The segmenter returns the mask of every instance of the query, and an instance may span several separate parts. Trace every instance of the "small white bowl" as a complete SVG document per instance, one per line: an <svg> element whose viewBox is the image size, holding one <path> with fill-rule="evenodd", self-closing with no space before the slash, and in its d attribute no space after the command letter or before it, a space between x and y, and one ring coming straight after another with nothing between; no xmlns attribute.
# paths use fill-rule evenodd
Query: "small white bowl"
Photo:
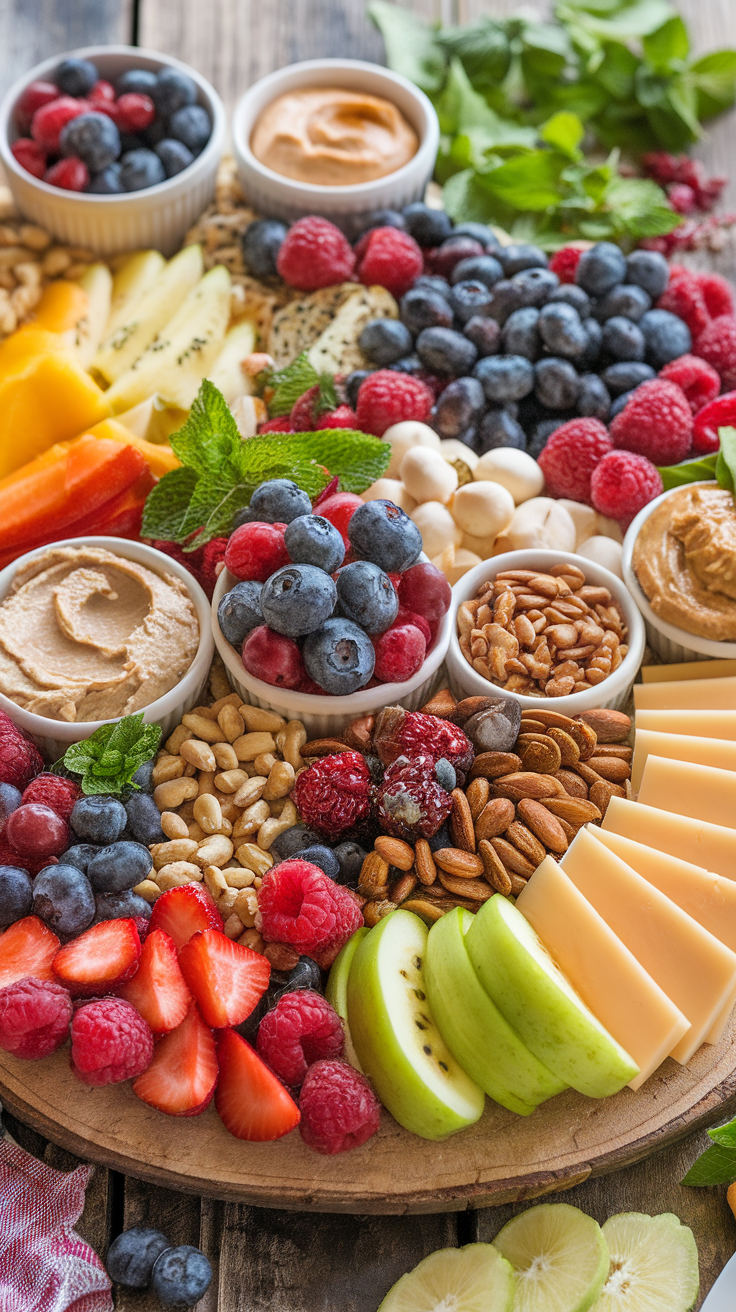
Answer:
<svg viewBox="0 0 736 1312"><path fill-rule="evenodd" d="M714 659L736 659L736 642L718 641L697 636L660 618L654 611L638 581L633 565L633 554L635 542L644 523L657 507L681 488L673 488L665 492L646 505L633 520L624 537L622 564L624 580L644 619L648 645L667 663ZM705 486L713 480L706 480L688 486Z"/></svg>
<svg viewBox="0 0 736 1312"><path fill-rule="evenodd" d="M217 611L222 596L234 586L238 579L225 568L220 574L214 591L211 609L214 643L225 664L230 683L246 703L273 711L287 719L301 719L310 738L336 735L352 720L360 716L374 714L387 705L400 705L409 710L416 710L429 701L439 686L443 675L443 664L454 619L451 605L444 619L436 644L413 679L400 683L387 683L343 697L311 695L292 690L282 689L254 677L245 670L239 655L226 640L219 625Z"/></svg>
<svg viewBox="0 0 736 1312"><path fill-rule="evenodd" d="M621 580L606 569L575 554L548 550L517 550L497 556L481 563L463 576L454 586L451 610L453 618L452 631L446 661L451 691L460 699L470 696L498 696L517 701L525 712L545 706L570 716L595 708L620 709L625 705L642 660L645 644L644 624L635 603ZM563 563L573 565L584 572L587 583L607 588L623 610L628 630L628 651L618 669L598 685L586 691L555 698L531 697L506 691L487 680L467 662L459 646L456 617L460 603L475 598L481 585L505 569L532 569L547 573L551 567Z"/></svg>
<svg viewBox="0 0 736 1312"><path fill-rule="evenodd" d="M125 45L84 47L41 62L14 82L0 104L0 156L10 188L20 212L61 242L103 255L143 248L156 248L168 256L177 250L184 235L212 199L227 129L224 105L212 86L194 69L176 59L157 52ZM32 80L50 80L64 58L89 58L97 67L102 78L114 82L127 68L138 67L155 72L166 66L187 73L198 86L198 101L209 113L213 124L210 140L191 165L170 179L151 187L123 195L100 195L67 191L36 178L17 163L9 147L19 136L14 120L14 110L22 92Z"/></svg>
<svg viewBox="0 0 736 1312"><path fill-rule="evenodd" d="M344 59L316 59L290 65L264 77L251 86L235 107L232 127L234 148L241 180L249 203L264 214L292 222L307 214L320 214L355 236L361 229L361 221L374 210L382 208L401 209L410 202L421 199L434 168L439 142L439 124L436 112L426 95L405 78L378 65L363 61ZM372 94L393 102L417 132L420 146L413 158L402 167L383 177L359 184L328 186L300 182L273 171L255 158L250 146L252 131L261 112L278 97L291 91L322 86L335 87Z"/></svg>
<svg viewBox="0 0 736 1312"><path fill-rule="evenodd" d="M162 728L162 739L166 739L178 724L185 713L200 702L206 686L214 651L210 620L210 603L202 588L187 570L167 555L145 544L115 537L78 537L47 544L23 555L0 572L0 603L9 591L17 570L35 557L57 547L102 548L143 565L158 574L170 573L184 583L195 607L199 626L199 642L197 652L187 673L171 690L143 709L145 723L159 723ZM28 733L52 762L58 759L72 743L83 741L102 725L114 721L93 721L69 723L28 712L0 692L0 707L24 732Z"/></svg>

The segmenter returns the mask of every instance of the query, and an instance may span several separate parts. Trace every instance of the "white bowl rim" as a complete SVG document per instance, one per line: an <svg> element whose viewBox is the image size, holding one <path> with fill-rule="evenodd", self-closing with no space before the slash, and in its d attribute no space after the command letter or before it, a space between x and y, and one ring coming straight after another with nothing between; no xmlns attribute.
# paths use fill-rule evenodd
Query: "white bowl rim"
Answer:
<svg viewBox="0 0 736 1312"><path fill-rule="evenodd" d="M715 659L736 659L736 643L705 638L687 631L660 618L652 608L638 580L633 567L633 552L636 539L646 519L660 504L675 493L682 491L684 487L715 486L716 480L700 480L696 482L668 489L650 502L637 514L626 532L623 545L622 566L625 582L645 620L671 642Z"/></svg>
<svg viewBox="0 0 736 1312"><path fill-rule="evenodd" d="M565 714L598 707L626 683L633 684L640 667L646 643L645 627L635 601L624 582L604 567L573 553L547 549L528 548L511 551L485 560L461 577L453 588L453 624L449 644L452 657L477 682L478 694L499 696L517 701L525 712L546 705ZM496 575L501 569L534 568L563 563L575 565L585 573L586 581L598 586L605 586L622 606L626 615L628 630L628 651L618 669L599 684L589 690L556 698L532 697L501 688L485 679L466 660L459 646L456 618L459 605L477 592L479 584Z"/></svg>
<svg viewBox="0 0 736 1312"><path fill-rule="evenodd" d="M352 719L373 712L377 706L389 705L407 696L437 672L444 661L450 638L453 615L452 601L443 620L437 642L415 675L404 683L384 683L343 696L316 695L278 687L258 679L250 674L243 666L238 654L226 640L220 628L217 613L219 602L224 594L238 581L229 570L223 569L220 574L214 592L211 606L212 630L215 646L228 669L233 665L233 675L263 701L279 703L299 717L300 710L313 715L342 715L347 705Z"/></svg>
<svg viewBox="0 0 736 1312"><path fill-rule="evenodd" d="M296 62L269 73L252 84L236 104L232 119L232 131L235 147L243 162L252 170L271 183L288 186L297 195L340 199L367 196L384 187L389 180L393 183L402 181L409 176L423 150L434 137L433 127L437 123L436 112L430 100L422 90L400 74L370 61L334 58L323 58ZM414 156L398 169L381 177L361 183L334 185L301 182L270 169L255 157L250 148L250 129L247 136L243 129L242 120L252 100L266 88L273 86L275 90L286 76L298 71L334 69L336 73L340 70L357 70L371 73L378 78L411 94L423 113L424 121L421 130L415 125L419 138L419 146ZM435 166L432 158L430 170Z"/></svg>
<svg viewBox="0 0 736 1312"><path fill-rule="evenodd" d="M80 47L49 58L37 64L14 82L0 101L0 155L4 168L25 183L36 186L42 193L58 200L60 192L64 199L102 205L116 204L132 210L143 198L165 197L173 184L179 183L200 164L209 165L214 155L221 157L227 123L226 114L223 102L212 85L192 67L172 56L146 48L121 44ZM212 127L210 139L203 149L185 169L160 183L134 192L112 195L65 191L34 176L18 164L10 149L10 135L8 129L16 103L24 89L32 82L53 71L63 60L71 57L97 59L108 55L137 57L156 62L162 67L173 67L188 74L208 100L212 119Z"/></svg>
<svg viewBox="0 0 736 1312"><path fill-rule="evenodd" d="M159 573L170 572L186 585L195 608L199 626L199 642L192 662L180 681L161 697L142 708L145 723L157 723L182 701L182 687L186 681L198 682L203 678L212 661L212 635L206 620L211 605L204 591L188 570L164 553L142 542L115 537L101 536L68 538L45 544L20 556L0 571L0 605L7 594L15 574L20 566L47 551L69 546L84 548L100 547L148 566L153 571ZM80 740L73 733L83 730L81 737L88 737L104 724L118 722L122 716L96 721L63 721L31 713L0 692L0 709L34 737L68 739L69 743Z"/></svg>

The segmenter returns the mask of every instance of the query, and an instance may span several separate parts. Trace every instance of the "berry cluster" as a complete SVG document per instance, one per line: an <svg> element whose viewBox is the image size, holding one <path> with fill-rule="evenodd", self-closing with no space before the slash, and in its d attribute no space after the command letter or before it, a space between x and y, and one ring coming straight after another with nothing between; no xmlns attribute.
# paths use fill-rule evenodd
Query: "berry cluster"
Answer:
<svg viewBox="0 0 736 1312"><path fill-rule="evenodd" d="M120 194L146 189L176 175L191 164L210 139L212 124L207 110L197 103L197 85L184 71L166 67L156 73L134 66L124 72L114 85L100 77L96 66L89 60L71 58L61 62L52 81L34 81L26 87L15 108L15 122L19 135L10 148L17 162L32 175L62 189L95 194Z"/></svg>
<svg viewBox="0 0 736 1312"><path fill-rule="evenodd" d="M674 156L665 151L649 152L643 156L641 163L644 174L651 178L667 192L672 208L686 217L696 212L709 213L719 201L728 180L725 175L708 176L702 163L686 155Z"/></svg>

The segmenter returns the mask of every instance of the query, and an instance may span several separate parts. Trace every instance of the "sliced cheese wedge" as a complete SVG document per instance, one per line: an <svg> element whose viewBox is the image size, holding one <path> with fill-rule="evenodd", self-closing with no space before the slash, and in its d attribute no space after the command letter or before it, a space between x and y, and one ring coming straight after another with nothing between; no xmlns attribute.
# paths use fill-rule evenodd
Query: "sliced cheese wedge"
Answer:
<svg viewBox="0 0 736 1312"><path fill-rule="evenodd" d="M610 800L602 825L604 830L620 834L736 881L736 831L719 825L710 824L661 810L622 798L614 797Z"/></svg>
<svg viewBox="0 0 736 1312"><path fill-rule="evenodd" d="M644 665L641 671L643 684L663 682L710 679L736 676L736 659L717 659L658 665Z"/></svg>
<svg viewBox="0 0 736 1312"><path fill-rule="evenodd" d="M690 1030L690 1022L650 976L552 857L547 857L536 870L517 899L516 905L535 930L544 945L593 1013L619 1043L630 1053L641 1071L628 1085L635 1090L642 1085Z"/></svg>
<svg viewBox="0 0 736 1312"><path fill-rule="evenodd" d="M726 677L698 680L681 680L635 685L633 690L636 711L654 709L691 709L732 710L736 709L736 677Z"/></svg>
<svg viewBox="0 0 736 1312"><path fill-rule="evenodd" d="M639 790L639 801L644 805L736 830L736 775L733 771L690 762L650 755L643 770Z"/></svg>
<svg viewBox="0 0 736 1312"><path fill-rule="evenodd" d="M728 771L736 771L736 741L673 733L661 733L636 726L631 782L634 793L638 793L645 765L650 755L698 764Z"/></svg>
<svg viewBox="0 0 736 1312"><path fill-rule="evenodd" d="M561 859L562 867L575 885L691 1023L691 1029L674 1046L670 1055L684 1065L723 1019L736 998L736 955L583 828Z"/></svg>
<svg viewBox="0 0 736 1312"><path fill-rule="evenodd" d="M642 710L636 712L636 730L645 729L651 731L732 741L736 741L736 710Z"/></svg>

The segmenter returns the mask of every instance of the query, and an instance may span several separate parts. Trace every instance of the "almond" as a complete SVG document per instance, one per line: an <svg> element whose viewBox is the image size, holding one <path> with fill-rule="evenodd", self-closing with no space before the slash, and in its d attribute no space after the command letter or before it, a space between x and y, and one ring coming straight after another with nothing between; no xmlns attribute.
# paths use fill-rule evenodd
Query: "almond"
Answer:
<svg viewBox="0 0 736 1312"><path fill-rule="evenodd" d="M435 883L437 873L436 866L429 843L424 839L417 839L415 846L415 864L417 876L423 885L431 885Z"/></svg>
<svg viewBox="0 0 736 1312"><path fill-rule="evenodd" d="M566 820L561 817L555 817L560 825L568 841L568 844L572 842L581 826L575 826L571 824Z"/></svg>
<svg viewBox="0 0 736 1312"><path fill-rule="evenodd" d="M396 908L396 904L391 901L385 900L374 900L367 902L363 909L363 915L366 926L373 928L380 920L388 915Z"/></svg>
<svg viewBox="0 0 736 1312"><path fill-rule="evenodd" d="M593 802L575 798L561 798L557 797L545 799L544 804L553 815L575 826L579 826L592 821L599 821L602 817L599 809Z"/></svg>
<svg viewBox="0 0 736 1312"><path fill-rule="evenodd" d="M450 832L456 847L470 853L475 852L476 844L474 825L469 803L463 790L456 787L452 792L452 809L449 820Z"/></svg>
<svg viewBox="0 0 736 1312"><path fill-rule="evenodd" d="M515 802L527 797L538 799L558 796L562 785L550 775L524 771L518 771L495 780L491 789L496 797L505 797Z"/></svg>
<svg viewBox="0 0 736 1312"><path fill-rule="evenodd" d="M484 752L477 755L470 770L470 780L474 779L479 776L494 779L507 775L519 770L521 766L521 760L519 756L509 752Z"/></svg>
<svg viewBox="0 0 736 1312"><path fill-rule="evenodd" d="M470 782L466 790L466 795L473 820L475 822L482 812L488 801L490 793L490 787L488 779L482 776L478 776Z"/></svg>
<svg viewBox="0 0 736 1312"><path fill-rule="evenodd" d="M630 763L617 757L599 756L592 756L587 763L604 779L612 783L622 783L630 777L631 773Z"/></svg>
<svg viewBox="0 0 736 1312"><path fill-rule="evenodd" d="M603 779L591 786L589 796L591 802L598 807L601 813L604 818L611 796L626 797L625 788L618 784Z"/></svg>
<svg viewBox="0 0 736 1312"><path fill-rule="evenodd" d="M361 716L350 722L344 731L344 741L348 745L359 750L366 751L371 743L374 725L374 716Z"/></svg>
<svg viewBox="0 0 736 1312"><path fill-rule="evenodd" d="M546 736L540 740L536 738L525 746L521 752L522 765L524 770L545 774L552 774L560 768L562 762L560 748L551 738Z"/></svg>
<svg viewBox="0 0 736 1312"><path fill-rule="evenodd" d="M498 797L490 800L475 823L475 834L478 841L498 836L504 833L515 817L514 803L508 798Z"/></svg>
<svg viewBox="0 0 736 1312"><path fill-rule="evenodd" d="M474 902L484 902L493 896L495 890L488 885L484 880L476 879L467 879L440 871L439 879L447 891Z"/></svg>
<svg viewBox="0 0 736 1312"><path fill-rule="evenodd" d="M495 851L508 871L527 879L534 873L536 866L531 862L510 843L502 838L494 838L491 842Z"/></svg>
<svg viewBox="0 0 736 1312"><path fill-rule="evenodd" d="M414 852L409 844L395 837L381 835L375 839L374 850L390 865L404 871L410 871L414 864Z"/></svg>
<svg viewBox="0 0 736 1312"><path fill-rule="evenodd" d="M483 861L475 854L456 848L442 848L433 853L434 860L440 871L456 876L471 879L477 878L484 873Z"/></svg>
<svg viewBox="0 0 736 1312"><path fill-rule="evenodd" d="M562 767L574 767L580 758L580 748L574 738L566 730L551 726L548 732L551 740L556 743L560 751Z"/></svg>
<svg viewBox="0 0 736 1312"><path fill-rule="evenodd" d="M421 713L426 714L433 715L439 718L448 718L452 716L458 704L452 692L447 688L442 688L435 695L428 703L421 707Z"/></svg>
<svg viewBox="0 0 736 1312"><path fill-rule="evenodd" d="M300 749L303 757L318 757L350 751L354 749L350 747L343 741L335 738L321 738L306 742Z"/></svg>
<svg viewBox="0 0 736 1312"><path fill-rule="evenodd" d="M445 910L437 905L419 897L411 899L403 904L403 909L410 911L421 918L426 924L431 925L441 918L445 914Z"/></svg>
<svg viewBox="0 0 736 1312"><path fill-rule="evenodd" d="M555 773L554 777L560 782L567 793L571 796L576 797L580 797L584 799L588 797L588 787L584 780L574 771L565 769L561 769Z"/></svg>
<svg viewBox="0 0 736 1312"><path fill-rule="evenodd" d="M581 720L577 720L572 722L567 731L578 746L580 759L585 761L594 751L597 744L597 739L595 731L592 726Z"/></svg>
<svg viewBox="0 0 736 1312"><path fill-rule="evenodd" d="M630 717L619 711L603 708L581 712L577 719L584 722L594 730L597 736L597 741L602 744L624 742L630 733L631 727Z"/></svg>
<svg viewBox="0 0 736 1312"><path fill-rule="evenodd" d="M597 746L593 756L597 755L615 758L627 761L631 761L633 757L633 747L625 744L606 744ZM591 764L593 763L591 757Z"/></svg>
<svg viewBox="0 0 736 1312"><path fill-rule="evenodd" d="M570 732L570 726L573 722L571 718L559 712L542 708L536 709L529 716L543 725L545 729L552 727L560 728Z"/></svg>
<svg viewBox="0 0 736 1312"><path fill-rule="evenodd" d="M510 896L512 889L511 878L503 863L489 841L484 839L479 844L479 853L484 865L485 878L494 889L503 896Z"/></svg>
<svg viewBox="0 0 736 1312"><path fill-rule="evenodd" d="M395 881L390 890L390 900L394 902L398 905L402 904L416 889L418 882L416 875L405 873L400 878Z"/></svg>
<svg viewBox="0 0 736 1312"><path fill-rule="evenodd" d="M384 896L387 889L389 863L375 850L366 856L361 867L358 884L358 893L369 898Z"/></svg>
<svg viewBox="0 0 736 1312"><path fill-rule="evenodd" d="M539 734L544 734L546 726L538 719L529 715L522 714L521 724L520 726L522 734L526 734L531 732Z"/></svg>
<svg viewBox="0 0 736 1312"><path fill-rule="evenodd" d="M526 857L536 868L545 858L547 854L546 848L526 825L517 819L510 825L504 837L515 846L522 855Z"/></svg>
<svg viewBox="0 0 736 1312"><path fill-rule="evenodd" d="M603 777L586 761L581 760L576 767L576 771L583 780L590 786L598 781Z"/></svg>
<svg viewBox="0 0 736 1312"><path fill-rule="evenodd" d="M520 819L545 847L553 852L560 854L566 852L568 845L567 837L558 819L542 804L532 799L524 799L518 803L517 812Z"/></svg>

